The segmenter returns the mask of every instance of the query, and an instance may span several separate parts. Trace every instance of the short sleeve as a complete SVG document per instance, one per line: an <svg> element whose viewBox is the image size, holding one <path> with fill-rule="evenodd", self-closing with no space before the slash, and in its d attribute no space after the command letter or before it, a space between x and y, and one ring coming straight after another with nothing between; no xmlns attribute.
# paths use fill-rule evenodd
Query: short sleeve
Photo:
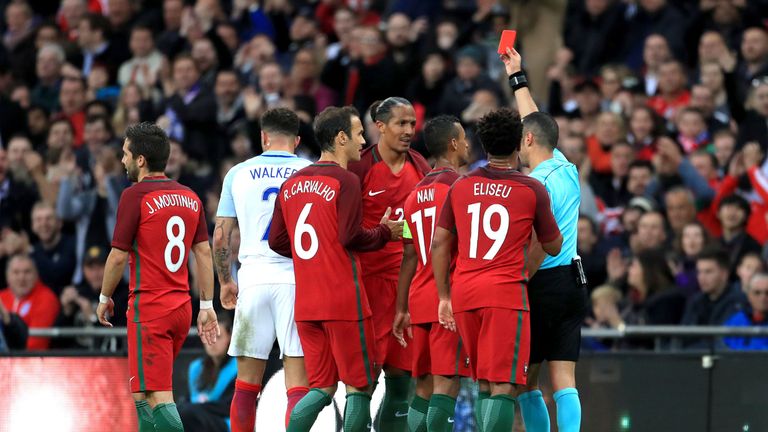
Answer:
<svg viewBox="0 0 768 432"><path fill-rule="evenodd" d="M441 227L454 233L456 232L456 226L455 217L452 205L452 196L454 192L454 187L451 187L448 192L444 201L438 222L437 226Z"/></svg>
<svg viewBox="0 0 768 432"><path fill-rule="evenodd" d="M199 217L197 228L194 239L193 244L195 244L209 240L207 222L205 215L205 211L201 201Z"/></svg>
<svg viewBox="0 0 768 432"><path fill-rule="evenodd" d="M136 192L136 189L132 187L125 190L122 194L119 201L117 212L116 222L111 246L121 250L127 251L131 249L134 242L140 219L140 209L139 196Z"/></svg>
<svg viewBox="0 0 768 432"><path fill-rule="evenodd" d="M404 221L403 228L402 240L404 244L411 244L413 241L412 234L409 227L408 223L405 221Z"/></svg>
<svg viewBox="0 0 768 432"><path fill-rule="evenodd" d="M231 217L233 218L237 216L232 193L232 181L237 167L233 167L226 175L224 179L216 216L219 217Z"/></svg>
<svg viewBox="0 0 768 432"><path fill-rule="evenodd" d="M555 220L551 209L550 198L544 186L537 181L534 182L530 182L530 186L534 193L536 202L535 209L535 214L533 224L537 236L540 242L546 243L554 240L561 234Z"/></svg>

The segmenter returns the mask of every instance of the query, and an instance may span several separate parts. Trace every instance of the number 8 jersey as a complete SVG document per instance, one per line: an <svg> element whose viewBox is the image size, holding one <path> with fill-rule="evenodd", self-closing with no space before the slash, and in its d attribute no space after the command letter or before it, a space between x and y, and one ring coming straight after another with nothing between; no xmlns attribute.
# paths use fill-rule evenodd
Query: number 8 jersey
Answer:
<svg viewBox="0 0 768 432"><path fill-rule="evenodd" d="M119 203L112 247L129 252L130 273L129 298L127 320L135 322L144 322L163 317L190 300L189 292L187 261L192 244L208 241L207 228L203 205L198 196L188 188L163 176L146 177L140 182L128 188L123 192Z"/></svg>
<svg viewBox="0 0 768 432"><path fill-rule="evenodd" d="M455 233L458 239L458 252L455 269L451 281L451 299L454 312L462 312L485 307L492 307L519 310L528 310L527 290L527 253L533 228L537 234L539 241L545 243L556 239L560 233L551 211L549 197L544 187L540 182L515 170L505 170L483 167L474 170L456 181L451 188L443 206L438 226Z"/></svg>

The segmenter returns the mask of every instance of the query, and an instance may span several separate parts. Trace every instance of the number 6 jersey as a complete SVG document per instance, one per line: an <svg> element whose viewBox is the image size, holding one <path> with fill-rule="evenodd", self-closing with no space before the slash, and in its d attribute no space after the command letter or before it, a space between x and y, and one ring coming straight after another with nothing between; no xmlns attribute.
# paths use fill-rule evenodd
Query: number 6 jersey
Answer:
<svg viewBox="0 0 768 432"><path fill-rule="evenodd" d="M117 219L111 247L129 252L130 276L130 288L127 320L135 322L144 322L163 317L190 300L189 294L187 260L192 245L204 241L209 241L203 205L198 196L188 188L163 176L151 176L128 188L123 192L118 206Z"/></svg>
<svg viewBox="0 0 768 432"><path fill-rule="evenodd" d="M318 162L299 171L284 183L277 197L269 237L269 246L280 255L293 257L296 282L295 321L343 320L361 320L372 315L362 282L360 262L357 252L381 249L391 237L391 231L384 225L380 224L371 229L362 229L362 206L359 181L356 176L333 162Z"/></svg>
<svg viewBox="0 0 768 432"><path fill-rule="evenodd" d="M560 233L551 211L549 197L544 187L539 181L514 170L505 170L483 167L474 170L454 182L443 205L438 226L455 233L458 239L458 253L451 283L451 298L454 313L485 307L493 307L520 310L528 310L526 286L528 278L526 264L532 229L536 232L539 241L545 243L555 240Z"/></svg>

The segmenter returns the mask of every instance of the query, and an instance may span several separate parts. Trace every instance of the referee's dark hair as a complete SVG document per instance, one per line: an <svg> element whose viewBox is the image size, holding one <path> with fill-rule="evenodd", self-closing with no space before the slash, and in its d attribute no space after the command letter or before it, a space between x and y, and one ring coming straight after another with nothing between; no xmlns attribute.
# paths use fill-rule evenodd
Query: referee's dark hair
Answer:
<svg viewBox="0 0 768 432"><path fill-rule="evenodd" d="M720 268L726 270L730 269L730 257L727 251L719 246L715 246L711 247L708 247L702 250L698 255L696 259L697 262L707 260L715 261Z"/></svg>
<svg viewBox="0 0 768 432"><path fill-rule="evenodd" d="M431 156L436 157L446 154L449 147L449 142L453 139L458 139L460 134L459 128L456 125L461 123L455 116L447 115L440 115L429 120L424 127L424 137L425 145Z"/></svg>
<svg viewBox="0 0 768 432"><path fill-rule="evenodd" d="M550 149L556 148L559 137L559 128L553 117L546 113L540 112L533 112L522 118L523 128L523 136L530 132L534 137L536 142L546 146Z"/></svg>
<svg viewBox="0 0 768 432"><path fill-rule="evenodd" d="M344 107L329 107L323 110L315 119L313 128L316 140L320 146L321 151L334 151L335 147L335 138L341 131L351 137L352 117L360 117L359 113L353 106L346 106Z"/></svg>
<svg viewBox="0 0 768 432"><path fill-rule="evenodd" d="M292 110L285 108L273 108L266 111L262 116L260 120L261 130L267 133L283 135L290 137L295 137L298 135L300 122L298 117Z"/></svg>
<svg viewBox="0 0 768 432"><path fill-rule="evenodd" d="M487 114L478 121L476 128L476 133L479 138L483 148L486 153L493 156L509 156L516 151L520 150L523 126L518 111L509 108L503 107Z"/></svg>
<svg viewBox="0 0 768 432"><path fill-rule="evenodd" d="M132 157L135 161L139 155L144 156L149 171L154 172L162 172L165 170L170 151L169 139L166 133L160 127L153 123L149 122L144 122L128 127L125 132L125 137L129 142L129 149L132 154Z"/></svg>

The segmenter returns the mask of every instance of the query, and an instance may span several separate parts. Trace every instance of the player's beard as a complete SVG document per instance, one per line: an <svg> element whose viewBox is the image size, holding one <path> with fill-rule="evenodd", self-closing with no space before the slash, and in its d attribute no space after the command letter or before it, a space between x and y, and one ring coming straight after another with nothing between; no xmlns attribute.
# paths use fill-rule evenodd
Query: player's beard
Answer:
<svg viewBox="0 0 768 432"><path fill-rule="evenodd" d="M134 164L136 163L130 163L126 168L127 177L130 181L135 183L138 182L139 168Z"/></svg>

